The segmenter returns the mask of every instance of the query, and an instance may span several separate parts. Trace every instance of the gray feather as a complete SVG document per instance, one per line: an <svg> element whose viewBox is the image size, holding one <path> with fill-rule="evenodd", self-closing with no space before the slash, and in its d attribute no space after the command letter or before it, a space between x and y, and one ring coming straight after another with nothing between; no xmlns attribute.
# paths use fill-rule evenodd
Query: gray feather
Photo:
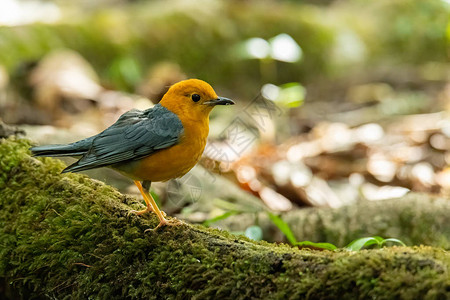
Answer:
<svg viewBox="0 0 450 300"><path fill-rule="evenodd" d="M33 156L55 156L59 157L64 156L77 156L84 155L90 148L93 140L95 136L88 138L69 144L46 145L33 147L31 149Z"/></svg>
<svg viewBox="0 0 450 300"><path fill-rule="evenodd" d="M111 126L99 134L84 140L68 145L55 145L36 147L32 149L36 155L49 156L56 156L69 155L65 147L69 147L73 153L82 154L82 158L75 163L65 169L63 172L74 172L121 163L132 160L137 160L150 155L156 151L170 147L178 143L184 131L182 124L178 117L173 113L161 105L157 104L152 108L144 111L132 110L124 114ZM52 146L54 150L50 155L46 155L45 149L52 149Z"/></svg>

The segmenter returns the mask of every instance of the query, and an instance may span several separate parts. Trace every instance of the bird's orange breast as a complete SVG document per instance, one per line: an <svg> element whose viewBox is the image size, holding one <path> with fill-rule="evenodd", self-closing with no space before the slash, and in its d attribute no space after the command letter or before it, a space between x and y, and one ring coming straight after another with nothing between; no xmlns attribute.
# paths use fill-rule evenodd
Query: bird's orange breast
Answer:
<svg viewBox="0 0 450 300"><path fill-rule="evenodd" d="M145 180L154 182L157 181L166 181L173 178L181 177L191 170L200 159L205 147L209 130L208 120L205 122L198 122L198 124L183 124L184 128L184 134L181 138L179 143L168 148L160 150L142 159L115 166L113 167L125 175L135 180Z"/></svg>

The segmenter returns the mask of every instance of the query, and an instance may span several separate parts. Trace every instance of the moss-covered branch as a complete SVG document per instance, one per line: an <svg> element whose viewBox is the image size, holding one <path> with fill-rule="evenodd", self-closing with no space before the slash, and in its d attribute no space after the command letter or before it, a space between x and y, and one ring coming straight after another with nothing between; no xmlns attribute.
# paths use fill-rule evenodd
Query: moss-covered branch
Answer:
<svg viewBox="0 0 450 300"><path fill-rule="evenodd" d="M317 242L326 241L339 246L345 246L353 240L361 237L377 235L385 237L397 237L409 245L418 245L422 244L446 249L450 249L450 222L448 222L450 213L450 200L441 197L425 194L411 193L402 198L379 201L363 201L353 205L336 208L305 208L291 211L282 216L289 226L298 240L308 240ZM235 231L243 231L247 227L254 224L254 215L249 214L231 217L218 224L222 227ZM264 213L260 213L258 220L264 232L270 232L272 237L268 236L264 238L272 238L277 229ZM281 232L275 235L275 239L282 239Z"/></svg>
<svg viewBox="0 0 450 300"><path fill-rule="evenodd" d="M357 253L298 250L285 245L276 245L263 242L255 242L223 232L196 226L165 227L160 230L144 233L145 229L156 226L158 220L153 216L146 218L127 215L128 210L137 206L136 201L99 182L78 174L58 174L64 166L59 161L48 158L38 160L29 156L27 140L3 140L0 145L0 274L6 299L19 296L62 299L77 298L119 299L128 298L181 299L188 298L270 298L353 299L358 298L397 299L444 299L449 296L450 284L449 272L450 257L445 251L427 247L403 248L363 251Z"/></svg>

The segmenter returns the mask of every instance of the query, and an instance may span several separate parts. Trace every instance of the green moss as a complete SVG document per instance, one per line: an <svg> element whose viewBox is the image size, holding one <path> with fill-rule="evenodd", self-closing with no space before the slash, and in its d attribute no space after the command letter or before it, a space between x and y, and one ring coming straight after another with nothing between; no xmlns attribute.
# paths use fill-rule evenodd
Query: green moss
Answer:
<svg viewBox="0 0 450 300"><path fill-rule="evenodd" d="M80 174L59 174L64 166L58 160L31 158L27 150L29 141L8 139L0 143L2 184L0 188L0 276L3 280L3 289L15 296L66 299L78 298L113 299L143 299L269 298L353 299L357 298L398 299L443 299L449 296L450 286L449 274L450 258L445 251L427 247L408 248L404 247L365 251L356 253L300 250L284 245L256 242L221 231L198 226L184 225L144 233L145 229L156 226L158 222L156 216L140 217L126 214L132 207L137 209L137 201L120 194L113 188Z"/></svg>

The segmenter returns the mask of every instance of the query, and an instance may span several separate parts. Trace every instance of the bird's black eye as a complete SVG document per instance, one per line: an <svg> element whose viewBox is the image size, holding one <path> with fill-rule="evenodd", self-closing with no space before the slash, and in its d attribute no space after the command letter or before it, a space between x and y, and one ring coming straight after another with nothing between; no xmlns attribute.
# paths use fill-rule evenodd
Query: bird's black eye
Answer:
<svg viewBox="0 0 450 300"><path fill-rule="evenodd" d="M191 97L194 102L198 102L201 98L200 95L196 94L193 94Z"/></svg>

